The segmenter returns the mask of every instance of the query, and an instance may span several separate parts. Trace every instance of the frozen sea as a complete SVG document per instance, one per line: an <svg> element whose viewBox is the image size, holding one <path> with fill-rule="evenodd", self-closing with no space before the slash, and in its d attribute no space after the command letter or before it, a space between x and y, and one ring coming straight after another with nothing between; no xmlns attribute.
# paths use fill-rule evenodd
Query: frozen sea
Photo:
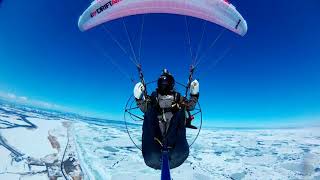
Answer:
<svg viewBox="0 0 320 180"><path fill-rule="evenodd" d="M197 180L214 179L233 179L237 180L244 179L309 179L320 180L320 132L318 128L307 128L305 129L247 129L203 129L198 139L191 149L190 156L184 164L180 167L172 170L172 175L173 179L193 179ZM81 156L86 165L86 169L89 176L101 179L160 179L160 172L149 168L145 166L140 151L134 147L128 137L123 125L113 124L106 125L90 124L79 122L73 125L77 132L75 135ZM136 128L136 132L141 131L139 127L131 127L131 129ZM189 134L196 133L189 129ZM136 135L138 141L140 136Z"/></svg>
<svg viewBox="0 0 320 180"><path fill-rule="evenodd" d="M191 180L224 179L238 180L243 179L301 179L320 180L320 128L315 127L311 128L269 129L254 129L206 128L202 130L198 139L190 150L190 156L182 166L172 170L172 179ZM136 148L130 140L123 122L90 118L69 114L59 113L7 105L0 103L0 132L9 142L14 134L8 132L18 128L22 131L36 131L29 126L46 127L47 132L51 128L43 124L55 124L55 131L57 135L65 133L58 125L59 121L69 121L73 123L72 134L84 174L86 179L126 180L160 179L160 171L148 168L144 163L140 150ZM13 177L11 176L1 176L6 173L7 169L19 167L20 172L23 166L10 166L6 149L0 145L0 177ZM139 144L140 140L141 126L137 125L129 125L129 129L135 141ZM28 149L25 142L21 140L13 143L18 150ZM18 122L26 127L21 126L5 129L11 125L17 124L17 116L23 116ZM198 131L188 130L189 142ZM45 175L37 177L29 176L20 179L46 179ZM34 156L40 153L42 157L45 153L38 149ZM30 119L31 125L22 121ZM10 124L11 120L16 123ZM46 149L42 151L50 151Z"/></svg>

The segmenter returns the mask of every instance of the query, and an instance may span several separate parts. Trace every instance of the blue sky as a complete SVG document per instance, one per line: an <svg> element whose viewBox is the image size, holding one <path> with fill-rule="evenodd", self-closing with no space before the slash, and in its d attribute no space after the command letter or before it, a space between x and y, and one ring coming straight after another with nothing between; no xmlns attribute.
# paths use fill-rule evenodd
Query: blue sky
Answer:
<svg viewBox="0 0 320 180"><path fill-rule="evenodd" d="M203 61L195 77L200 79L201 93L200 98L206 123L212 125L241 125L246 126L258 124L299 123L313 122L319 120L320 114L320 34L319 14L318 9L320 2L313 0L307 2L289 1L232 1L248 22L249 30L247 35L243 38L226 31ZM126 100L132 93L133 84L125 74L138 79L134 66L110 38L101 26L87 32L80 32L77 27L78 18L90 2L86 0L71 1L67 0L62 2L41 0L23 1L2 1L0 12L0 97L39 106L77 112L83 114L120 120ZM186 42L184 17L173 15L146 15L141 57L144 72L147 82L158 78L162 68L167 67L180 82L186 82L189 66L191 62ZM120 20L105 24L128 50L130 49ZM193 47L196 47L200 38L202 21L190 17L190 31ZM206 37L202 47L206 47L223 29L213 24L208 24ZM141 16L125 18L133 37L141 21ZM227 51L226 55L220 63L213 68L207 68L218 58L222 56ZM122 72L103 55L104 51L108 53L119 66Z"/></svg>

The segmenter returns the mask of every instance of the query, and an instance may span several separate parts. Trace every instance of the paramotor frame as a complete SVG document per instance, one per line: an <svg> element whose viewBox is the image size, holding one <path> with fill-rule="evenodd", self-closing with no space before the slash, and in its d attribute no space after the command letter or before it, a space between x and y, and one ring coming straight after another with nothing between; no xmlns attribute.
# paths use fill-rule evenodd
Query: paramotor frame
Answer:
<svg viewBox="0 0 320 180"><path fill-rule="evenodd" d="M124 120L127 133L130 139L137 149L142 150L140 146L137 145L137 142L135 142L129 130L129 123L132 124L132 123L128 122L130 118L133 123L139 122L142 122L144 119L143 115L133 112L133 110L139 109L139 108L136 104L135 98L132 94L128 99L124 110ZM189 145L189 148L191 148L194 143L195 143L199 136L201 131L203 122L202 115L202 111L200 103L198 101L196 106L194 110L187 113L191 115L191 117L185 117L188 118L193 118L193 122L195 121L199 121L198 131L196 135L193 139ZM182 86L187 89L187 86L186 86L181 83L177 82L178 85ZM157 81L153 81L149 83L146 83L146 85L148 85L156 82Z"/></svg>

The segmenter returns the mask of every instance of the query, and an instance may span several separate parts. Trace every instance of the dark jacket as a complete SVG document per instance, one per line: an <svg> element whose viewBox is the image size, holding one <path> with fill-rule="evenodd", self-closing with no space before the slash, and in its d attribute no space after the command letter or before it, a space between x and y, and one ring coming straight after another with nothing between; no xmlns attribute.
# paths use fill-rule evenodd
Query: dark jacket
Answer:
<svg viewBox="0 0 320 180"><path fill-rule="evenodd" d="M198 101L199 95L190 95L189 100L186 98L180 95L180 93L173 91L168 95L174 95L169 98L168 99L168 103L164 103L158 102L158 98L162 100L166 101L156 91L149 96L148 96L143 100L136 99L138 106L144 114L144 118L142 134L142 152L146 165L152 168L157 169L161 169L161 164L162 164L160 160L162 155L160 143L154 139L160 140L163 144L164 143L171 148L169 152L170 165L170 169L178 167L186 160L189 154L189 146L186 137L186 129L185 125L186 121L186 115L185 110L192 111L195 107ZM171 118L165 119L167 121L162 121L161 117L165 116L165 114L172 114ZM165 109L159 107L170 107ZM161 112L164 112L161 116Z"/></svg>

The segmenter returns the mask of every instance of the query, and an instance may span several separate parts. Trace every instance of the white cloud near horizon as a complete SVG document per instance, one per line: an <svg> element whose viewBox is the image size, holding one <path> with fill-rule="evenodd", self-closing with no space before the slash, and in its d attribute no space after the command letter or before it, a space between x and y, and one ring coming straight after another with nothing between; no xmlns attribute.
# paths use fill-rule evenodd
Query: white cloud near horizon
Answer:
<svg viewBox="0 0 320 180"><path fill-rule="evenodd" d="M123 116L122 114L116 115L118 114L104 113L90 112L86 110L81 109L81 110L75 108L67 107L48 102L37 100L31 99L25 96L19 96L13 93L9 93L1 92L0 90L0 99L14 103L31 106L51 110L55 110L63 112L73 113L78 114L83 116L100 118L114 120L122 120Z"/></svg>
<svg viewBox="0 0 320 180"><path fill-rule="evenodd" d="M41 108L49 109L53 110L57 110L70 112L71 109L55 104L47 102L36 100L29 99L28 97L24 96L19 96L13 93L8 93L0 92L0 99L1 99L15 103L23 104L25 105L29 105Z"/></svg>
<svg viewBox="0 0 320 180"><path fill-rule="evenodd" d="M261 127L310 127L315 126L320 127L320 114L314 114L307 116L301 116L286 118L281 117L274 119L266 119L257 121L257 120L238 121L225 119L211 119L203 116L203 125L207 127L256 127L254 128ZM35 107L42 108L50 110L55 110L64 112L75 113L84 116L100 118L114 120L123 120L123 114L114 114L105 112L105 113L90 112L82 109L82 110L77 109L63 106L48 102L37 100L31 99L25 96L19 96L13 93L5 93L0 91L0 99L19 104L32 106Z"/></svg>

